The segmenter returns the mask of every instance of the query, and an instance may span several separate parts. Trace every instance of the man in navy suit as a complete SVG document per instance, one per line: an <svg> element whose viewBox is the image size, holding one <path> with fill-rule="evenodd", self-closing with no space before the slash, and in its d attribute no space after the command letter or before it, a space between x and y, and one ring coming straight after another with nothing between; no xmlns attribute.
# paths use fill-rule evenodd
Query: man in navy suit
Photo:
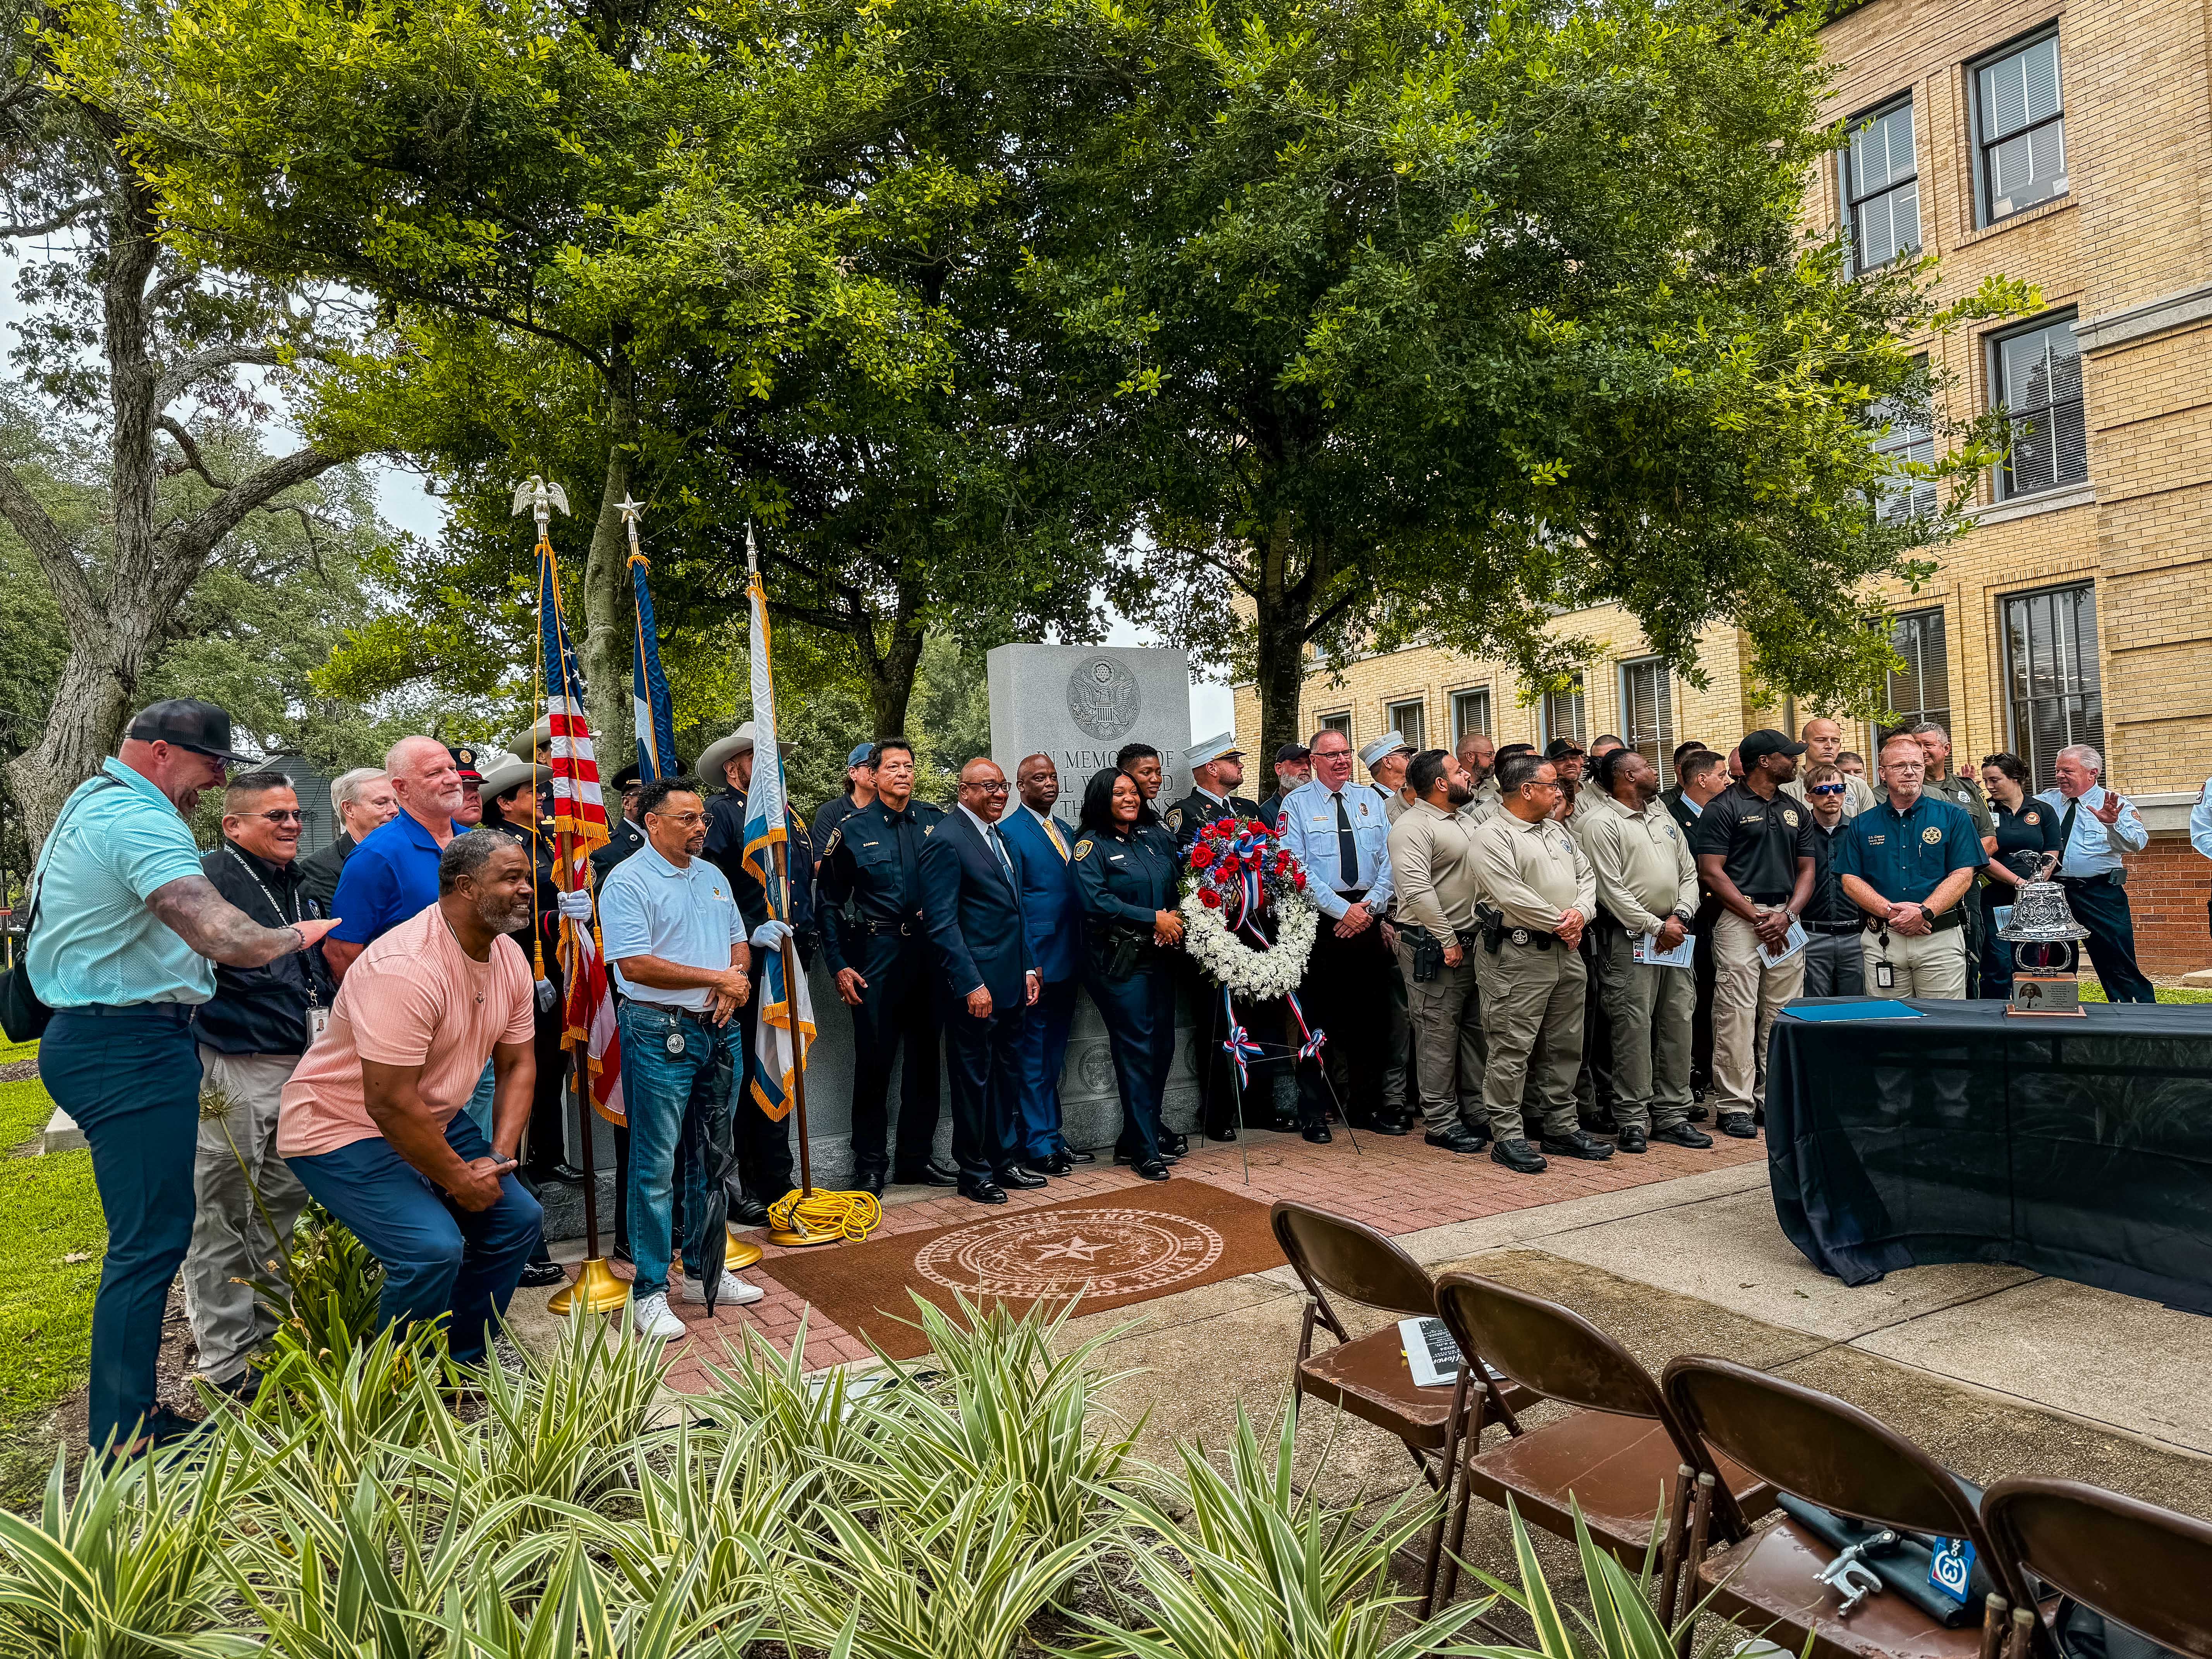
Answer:
<svg viewBox="0 0 2212 1659"><path fill-rule="evenodd" d="M1063 1137L1059 1090L1082 964L1083 907L1072 860L1071 834L1049 816L1060 792L1055 765L1048 755L1037 752L1018 763L1015 787L1021 801L1001 819L1001 834L1014 852L1021 877L1021 899L1031 958L1042 981L1038 1002L1029 1010L1024 1033L1024 1066L1015 1146L1020 1167L1033 1174L1065 1176L1094 1155L1071 1149Z"/></svg>
<svg viewBox="0 0 2212 1659"><path fill-rule="evenodd" d="M981 1204L1005 1204L1007 1187L1039 1188L1046 1178L1018 1167L1015 1133L1023 1071L1023 1037L1029 1010L1039 1000L1042 981L1032 959L1022 911L1020 863L998 826L1010 794L1002 770L988 758L978 757L962 769L957 805L925 840L919 863L924 920L937 956L945 1014L954 1121L953 1151L961 1194Z"/></svg>

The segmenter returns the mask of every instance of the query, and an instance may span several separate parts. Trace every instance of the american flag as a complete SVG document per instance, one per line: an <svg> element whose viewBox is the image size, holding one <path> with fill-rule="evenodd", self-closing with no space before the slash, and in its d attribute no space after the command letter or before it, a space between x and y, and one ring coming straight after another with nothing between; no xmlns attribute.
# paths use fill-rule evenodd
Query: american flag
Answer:
<svg viewBox="0 0 2212 1659"><path fill-rule="evenodd" d="M550 719L554 830L557 846L567 847L566 867L556 855L556 883L564 891L589 887L591 852L609 843L610 831L586 708L584 681L561 605L557 565L549 541L538 544L541 691ZM562 921L560 955L567 987L564 1042L585 1041L588 1057L588 1083L595 1110L613 1124L627 1123L621 1084L621 1054L613 997L596 929Z"/></svg>

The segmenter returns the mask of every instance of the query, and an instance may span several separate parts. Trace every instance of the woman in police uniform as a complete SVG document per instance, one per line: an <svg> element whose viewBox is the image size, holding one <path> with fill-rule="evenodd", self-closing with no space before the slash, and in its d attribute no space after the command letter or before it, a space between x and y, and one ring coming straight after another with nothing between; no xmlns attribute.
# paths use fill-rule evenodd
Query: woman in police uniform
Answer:
<svg viewBox="0 0 2212 1659"><path fill-rule="evenodd" d="M1093 775L1085 789L1072 860L1086 914L1085 981L1109 1029L1124 1120L1115 1158L1149 1181L1169 1177L1160 1121L1161 1103L1173 1056L1175 994L1171 953L1182 937L1176 884L1177 862L1168 838L1144 832L1144 798L1134 780L1117 769L1103 769Z"/></svg>
<svg viewBox="0 0 2212 1659"><path fill-rule="evenodd" d="M1984 920L1979 994L1983 999L2009 1000L2014 970L2011 945L1997 937L1997 909L2013 905L2020 889L2046 854L2063 852L2059 815L2031 793L2029 774L2023 760L2008 752L1987 756L1980 769L1996 835L1996 848L1984 869L1987 878L1980 895Z"/></svg>

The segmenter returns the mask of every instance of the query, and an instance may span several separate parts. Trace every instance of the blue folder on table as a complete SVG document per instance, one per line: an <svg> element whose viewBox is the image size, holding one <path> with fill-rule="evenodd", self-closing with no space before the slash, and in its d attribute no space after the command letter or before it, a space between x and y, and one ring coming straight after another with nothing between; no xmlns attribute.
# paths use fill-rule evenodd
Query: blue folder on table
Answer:
<svg viewBox="0 0 2212 1659"><path fill-rule="evenodd" d="M1925 1012L1894 999L1871 999L1861 1000L1787 1007L1784 1012L1790 1018L1815 1022L1915 1018L1926 1018Z"/></svg>

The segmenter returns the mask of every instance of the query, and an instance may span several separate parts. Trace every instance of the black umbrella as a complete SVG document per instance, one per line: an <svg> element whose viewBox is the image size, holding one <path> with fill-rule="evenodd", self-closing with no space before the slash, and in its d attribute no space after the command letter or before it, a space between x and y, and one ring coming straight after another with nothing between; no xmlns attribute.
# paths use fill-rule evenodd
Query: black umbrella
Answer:
<svg viewBox="0 0 2212 1659"><path fill-rule="evenodd" d="M696 1264L687 1260L686 1268L700 1276L708 1314L713 1315L726 1259L728 1242L726 1226L730 1201L727 1183L736 1179L729 1109L727 1105L684 1115L684 1152L701 1170L705 1194L705 1214L701 1218L702 1259ZM730 1065L726 1049L723 1049L722 1065ZM718 1091L727 1102L731 1091Z"/></svg>

